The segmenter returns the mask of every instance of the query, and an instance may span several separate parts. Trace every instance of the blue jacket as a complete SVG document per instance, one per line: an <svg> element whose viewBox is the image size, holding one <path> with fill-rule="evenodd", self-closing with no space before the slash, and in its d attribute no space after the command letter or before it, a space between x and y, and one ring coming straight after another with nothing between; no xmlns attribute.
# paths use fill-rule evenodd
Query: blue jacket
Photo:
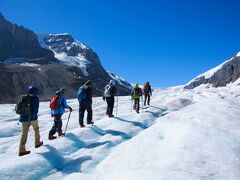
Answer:
<svg viewBox="0 0 240 180"><path fill-rule="evenodd" d="M60 95L59 104L60 104L58 109L54 110L51 110L51 114L54 115L62 115L64 113L65 109L66 107L66 109L70 109L70 106L67 105L66 98L64 94L62 93L60 93Z"/></svg>
<svg viewBox="0 0 240 180"><path fill-rule="evenodd" d="M38 119L38 115L36 114L38 114L39 104L39 98L37 96L33 95L31 95L30 102L30 108L31 106L30 110L31 112L30 116L28 115L20 115L19 121L22 122L33 121Z"/></svg>

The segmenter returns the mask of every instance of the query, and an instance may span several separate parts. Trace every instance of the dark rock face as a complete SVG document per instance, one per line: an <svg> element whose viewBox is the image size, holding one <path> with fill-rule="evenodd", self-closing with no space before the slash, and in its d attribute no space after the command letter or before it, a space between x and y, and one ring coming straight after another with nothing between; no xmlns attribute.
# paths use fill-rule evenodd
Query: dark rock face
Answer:
<svg viewBox="0 0 240 180"><path fill-rule="evenodd" d="M19 26L15 24L13 24L9 22L0 14L0 62L2 62L7 59L9 58L13 58L17 57L26 58L32 61L35 59L37 61L41 60L40 61L44 60L45 63L53 61L55 61L54 54L50 50L42 48L39 44L36 34L32 31L27 29L22 26Z"/></svg>
<svg viewBox="0 0 240 180"><path fill-rule="evenodd" d="M0 103L15 103L21 94L26 93L27 87L30 85L36 85L39 89L39 96L42 101L46 101L50 99L55 93L58 90L62 87L65 87L67 90L67 98L76 98L76 93L79 87L83 85L88 79L84 78L84 77L80 69L76 67L70 67L60 64L50 64L42 65L31 67L27 67L16 64L7 65L0 63L0 82L1 80L0 89L1 93L0 94ZM102 96L102 88L94 88L93 92L95 96ZM98 87L103 86L106 81L102 81L102 79L100 83L94 79L93 84L94 87Z"/></svg>
<svg viewBox="0 0 240 180"><path fill-rule="evenodd" d="M102 77L95 74L91 74L88 78L84 77L81 71L78 67L62 65L63 64L50 64L42 65L31 67L27 67L16 64L12 64L8 65L0 63L0 99L0 103L16 103L20 95L26 93L27 87L30 85L36 85L39 89L39 96L41 101L48 101L55 93L58 90L62 87L65 87L67 91L67 98L76 98L77 89L82 86L87 80L91 80L93 84L93 92L94 96L102 96L103 94L104 85L108 84L110 79L102 79ZM130 92L125 87L117 85L117 89L118 88L122 95L129 95Z"/></svg>
<svg viewBox="0 0 240 180"><path fill-rule="evenodd" d="M206 84L208 83L212 84L213 87L220 87L225 86L230 83L236 81L240 76L240 57L238 56L236 56L231 59L231 60L227 62L209 78L205 79L205 77L203 76L196 79L191 83L185 86L186 89L192 89L202 84Z"/></svg>

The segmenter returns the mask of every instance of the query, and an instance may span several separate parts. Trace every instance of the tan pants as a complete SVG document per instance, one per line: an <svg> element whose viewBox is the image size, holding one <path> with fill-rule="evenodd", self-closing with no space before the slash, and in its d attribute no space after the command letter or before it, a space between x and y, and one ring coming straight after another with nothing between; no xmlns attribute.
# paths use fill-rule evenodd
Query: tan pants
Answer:
<svg viewBox="0 0 240 180"><path fill-rule="evenodd" d="M30 125L32 125L33 128L35 133L35 145L38 145L40 142L40 137L39 130L38 121L36 120L28 122L22 122L22 133L20 143L19 150L20 154L21 152L25 152L26 151L25 146L27 141L28 133Z"/></svg>

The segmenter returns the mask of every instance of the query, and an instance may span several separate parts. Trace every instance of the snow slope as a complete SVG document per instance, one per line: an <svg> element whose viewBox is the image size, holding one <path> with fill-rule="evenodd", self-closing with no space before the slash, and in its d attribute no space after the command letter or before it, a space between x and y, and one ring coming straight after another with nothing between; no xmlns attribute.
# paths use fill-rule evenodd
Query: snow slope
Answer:
<svg viewBox="0 0 240 180"><path fill-rule="evenodd" d="M115 75L115 74L108 71L107 71L110 77L114 80L120 85L124 86L131 90L133 87L133 86L124 79L121 77L117 75Z"/></svg>
<svg viewBox="0 0 240 180"><path fill-rule="evenodd" d="M34 149L33 130L30 131L26 149L32 150L29 156L17 157L21 128L17 124L18 117L12 111L14 104L0 105L0 161L0 179L100 179L138 180L173 179L215 179L238 180L240 176L240 103L240 95L239 86L232 84L222 88L208 88L201 86L191 90L185 90L181 87L154 90L152 105L143 109L139 115L131 111L131 104L130 97L119 97L118 116L110 119L104 116L106 105L101 98L95 98L93 104L95 125L80 129L78 123L78 105L76 100L68 100L74 110L70 120L66 136L52 141L46 140L53 121L49 114L48 103L43 101L40 105L39 122L41 135L45 145L38 149ZM68 112L63 117L63 127L65 128Z"/></svg>

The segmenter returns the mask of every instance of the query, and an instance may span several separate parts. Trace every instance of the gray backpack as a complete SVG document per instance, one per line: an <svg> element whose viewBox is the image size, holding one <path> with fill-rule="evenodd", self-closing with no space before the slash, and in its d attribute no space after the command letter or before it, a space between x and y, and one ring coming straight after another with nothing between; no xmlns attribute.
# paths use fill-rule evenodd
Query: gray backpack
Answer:
<svg viewBox="0 0 240 180"><path fill-rule="evenodd" d="M104 96L107 97L111 97L112 96L111 93L112 86L108 85L105 87L104 94Z"/></svg>
<svg viewBox="0 0 240 180"><path fill-rule="evenodd" d="M23 115L30 115L31 111L31 107L30 104L31 97L28 95L22 95L17 103L15 107L16 114Z"/></svg>

